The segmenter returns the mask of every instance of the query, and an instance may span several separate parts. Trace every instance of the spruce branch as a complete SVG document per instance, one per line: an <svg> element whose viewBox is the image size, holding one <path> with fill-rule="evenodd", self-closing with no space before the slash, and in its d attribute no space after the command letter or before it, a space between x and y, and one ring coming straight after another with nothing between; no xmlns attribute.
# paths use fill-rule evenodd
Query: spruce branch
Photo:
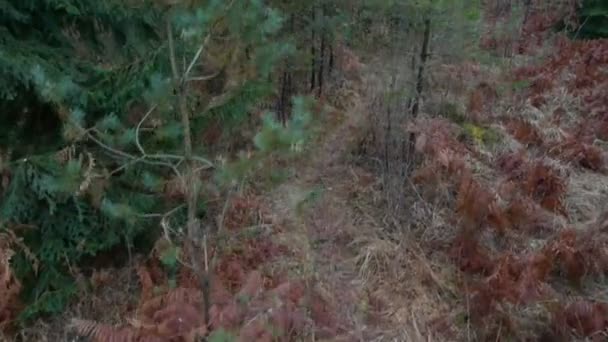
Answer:
<svg viewBox="0 0 608 342"><path fill-rule="evenodd" d="M136 156L110 146L104 143L93 134L94 129L86 129L80 126L76 122L71 122L77 127L82 130L85 136L99 146L115 156L130 160L109 173L113 175L125 169L126 168L139 162L150 165L168 167L181 179L183 179L182 175L175 165L165 161L148 160L147 158L158 157L157 155L152 156L148 155ZM156 159L162 159L161 157Z"/></svg>
<svg viewBox="0 0 608 342"><path fill-rule="evenodd" d="M161 159L169 159L176 160L180 162L186 158L178 155L170 154L148 154L144 149L140 142L139 133L143 124L150 114L156 109L157 105L153 105L148 111L140 121L136 127L135 138L136 145L142 155L142 158ZM202 157L195 156L191 156L192 160L205 164L205 166L199 169L204 169L213 168L214 164L210 161Z"/></svg>

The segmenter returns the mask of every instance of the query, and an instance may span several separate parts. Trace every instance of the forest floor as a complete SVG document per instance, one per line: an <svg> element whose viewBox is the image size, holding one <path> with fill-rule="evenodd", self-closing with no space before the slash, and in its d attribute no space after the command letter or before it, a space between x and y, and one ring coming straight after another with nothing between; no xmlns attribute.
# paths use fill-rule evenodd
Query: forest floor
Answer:
<svg viewBox="0 0 608 342"><path fill-rule="evenodd" d="M567 43L553 57L537 61L534 67L485 68L475 63L446 66L444 87L453 87L450 97L429 96L429 102L456 103L453 107L439 106L438 114L429 109L405 129L417 132L416 151L422 162L408 182L402 182L402 188L389 190L408 192L400 216L386 211L387 178L368 165L354 160L376 114L370 108L367 83L373 71L367 71L348 109L331 111L322 118L320 140L291 166L291 176L271 191L248 189L230 198L223 220L230 235L223 250L210 252L219 255L212 287L212 301L217 307L217 326L239 328L241 340L264 341L255 323L262 317L294 333L305 341L419 341L520 340L563 341L585 336L603 339L602 331L608 327L608 306L603 275L608 269L608 230L605 217L608 189L605 160L608 154L608 125L603 121L606 78L606 41L594 44ZM126 323L126 318L137 316L149 287L168 281L152 255L146 260L121 269L95 272L93 293L88 292L61 317L39 323L21 334L24 341L73 341L66 322L75 316L105 323ZM268 300L253 301L249 308L231 316L218 298L248 293L263 299L256 287L284 298L279 317L275 317ZM182 270L177 277L179 287L195 286L190 272ZM580 71L581 60L594 59L594 72Z"/></svg>
<svg viewBox="0 0 608 342"><path fill-rule="evenodd" d="M269 192L247 189L231 198L224 218L226 229L237 237L231 240L218 263L216 281L233 293L246 282L248 272L260 270L264 277L264 288L278 288L277 284L295 284L289 293L303 290L308 313L301 334L317 341L365 341L408 338L416 330L411 319L412 308L402 295L372 286L380 280L377 268L387 261L379 260L399 248L376 238L383 231L373 214L362 208L370 205L365 200L377 180L374 175L353 163L351 154L369 128L369 112L361 93L365 87L364 81L357 85L358 91L350 92L350 107L340 111L330 106L321 124L320 141L314 143L306 155L288 167L293 171L290 177ZM110 268L96 271L89 279L81 279L83 295L60 317L42 320L20 333L19 339L26 341L79 341L70 323L72 318L81 318L105 324L126 324L129 317L136 317L142 301L142 264L157 285L167 280L165 275L159 275L157 257L154 252L145 260L135 260L120 269ZM189 275L180 274L177 286L187 286ZM389 306L400 316L398 321L386 314ZM256 251L248 250L251 239L256 243ZM424 340L418 331L415 340ZM239 246L245 245L243 252Z"/></svg>

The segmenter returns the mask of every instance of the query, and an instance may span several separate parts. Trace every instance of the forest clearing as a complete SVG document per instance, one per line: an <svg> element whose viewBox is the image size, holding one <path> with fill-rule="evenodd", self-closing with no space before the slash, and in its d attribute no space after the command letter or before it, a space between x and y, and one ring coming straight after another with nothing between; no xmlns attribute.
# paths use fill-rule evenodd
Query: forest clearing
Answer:
<svg viewBox="0 0 608 342"><path fill-rule="evenodd" d="M88 1L84 0L0 1L0 341L183 342L284 341L608 341L608 2L601 0L395 0L231 1L195 0Z"/></svg>

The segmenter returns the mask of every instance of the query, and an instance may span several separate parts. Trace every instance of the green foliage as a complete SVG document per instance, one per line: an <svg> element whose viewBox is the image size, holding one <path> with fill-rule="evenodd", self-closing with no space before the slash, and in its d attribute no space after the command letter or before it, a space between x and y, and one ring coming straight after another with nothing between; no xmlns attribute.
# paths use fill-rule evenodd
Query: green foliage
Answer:
<svg viewBox="0 0 608 342"><path fill-rule="evenodd" d="M182 142L184 133L177 109L165 30L167 21L172 24L180 73L193 60L190 78L217 73L210 81L188 81L187 109L191 113L193 133L201 131L212 117L234 127L243 123L251 106L272 93L274 86L271 76L280 58L294 51L291 45L275 38L284 23L278 11L259 1L203 1L184 7L159 8L147 1L140 2L63 0L25 1L18 2L0 1L0 148L12 151L10 186L0 200L1 223L8 227L19 226L32 227L18 232L39 263L35 270L31 257L23 253L14 258L14 266L25 287L23 294L28 307L22 318L33 318L40 314L59 312L76 291L72 271L85 259L149 233L158 223L155 219L179 205L179 198L166 200L166 185L183 171ZM172 226L181 227L186 219L183 210L176 210L168 217ZM283 140L302 139L302 122L294 121L293 137L281 136ZM195 143L194 150L197 160L203 160L204 146ZM169 271L174 268L175 254L163 259ZM195 58L203 40L207 43L199 57ZM198 214L205 215L203 203ZM251 166L243 165L244 173Z"/></svg>
<svg viewBox="0 0 608 342"><path fill-rule="evenodd" d="M208 338L208 342L230 342L237 341L237 337L223 329L217 329L219 330L214 330Z"/></svg>
<svg viewBox="0 0 608 342"><path fill-rule="evenodd" d="M579 38L583 39L604 38L608 38L608 2L601 0L584 0L578 14L581 25L580 26L575 34Z"/></svg>
<svg viewBox="0 0 608 342"><path fill-rule="evenodd" d="M297 97L293 99L294 105L294 110L291 119L286 128L275 120L274 116L270 115L265 116L263 126L261 130L256 136L254 140L255 146L263 153L276 153L283 154L293 152L299 152L306 141L309 126L312 118L310 110L307 106L308 102L303 97Z"/></svg>
<svg viewBox="0 0 608 342"><path fill-rule="evenodd" d="M461 111L456 104L448 101L442 101L439 105L438 112L440 116L444 117L453 122L459 124L463 124L466 120L466 116Z"/></svg>
<svg viewBox="0 0 608 342"><path fill-rule="evenodd" d="M0 214L4 221L30 225L22 234L25 243L39 262L41 269L33 269L34 265L26 254L19 254L13 263L16 272L26 286L25 299L31 304L23 314L23 318L30 318L41 313L57 313L75 291L75 287L67 270L83 258L108 249L125 239L130 239L142 229L127 215L101 215L102 208L95 207L80 190L87 178L86 169L78 161L72 160L62 163L49 156L39 156L17 162L12 168L12 180L0 208ZM146 201L132 201L145 209ZM122 210L128 210L124 204ZM139 196L133 194L134 199Z"/></svg>
<svg viewBox="0 0 608 342"><path fill-rule="evenodd" d="M57 1L40 1L26 0L17 2L0 1L0 38L0 99L16 101L17 106L30 99L23 97L25 91L32 88L38 96L53 99L56 104L60 100L69 98L72 102L81 104L99 99L105 101L110 97L118 98L121 94L111 94L108 92L125 91L129 87L105 88L104 83L111 82L111 78L123 85L132 84L133 79L127 79L137 75L137 61L142 59L144 53L150 53L145 47L157 38L153 26L158 17L158 13L144 8L130 8L119 1L92 2L75 0ZM87 84L87 94L78 91L78 86ZM114 71L125 67L131 68L120 73ZM56 86L50 88L46 80L51 80Z"/></svg>
<svg viewBox="0 0 608 342"><path fill-rule="evenodd" d="M276 120L275 115L269 111L264 117L262 127L254 139L255 153L250 156L242 156L234 161L226 163L219 169L216 175L219 183L225 185L240 182L249 175L262 169L266 170L265 174L271 178L271 183L276 183L285 177L284 170L267 170L266 163L274 157L286 159L295 156L300 155L311 141L312 125L311 99L299 96L293 98L293 110L290 121L284 126Z"/></svg>
<svg viewBox="0 0 608 342"><path fill-rule="evenodd" d="M177 284L177 275L179 268L179 256L182 248L171 244L163 250L159 257L159 258L165 269L167 273L169 282L171 287L175 288Z"/></svg>
<svg viewBox="0 0 608 342"><path fill-rule="evenodd" d="M484 127L467 122L460 124L463 129L463 133L464 137L470 139L476 144L480 146L487 147L491 147L495 146L500 143L502 138L499 132L494 129L490 127Z"/></svg>
<svg viewBox="0 0 608 342"><path fill-rule="evenodd" d="M478 26L481 16L481 6L479 1L467 0L456 1L450 0L419 0L415 1L397 0L368 0L355 2L356 12L349 28L349 37L352 44L371 50L381 47L393 49L399 51L410 48L412 39L419 40L416 36L422 34L424 28L423 21L430 18L433 36L444 41L450 41L442 52L451 55L457 53L463 55L475 46L466 46L467 42L474 41L479 33ZM444 46L438 46L437 50L443 50ZM464 40L463 36L471 39Z"/></svg>
<svg viewBox="0 0 608 342"><path fill-rule="evenodd" d="M583 0L578 3L576 14L576 25L572 24L569 16L563 18L554 25L554 29L557 31L565 31L572 39L595 39L608 38L608 2L601 0Z"/></svg>

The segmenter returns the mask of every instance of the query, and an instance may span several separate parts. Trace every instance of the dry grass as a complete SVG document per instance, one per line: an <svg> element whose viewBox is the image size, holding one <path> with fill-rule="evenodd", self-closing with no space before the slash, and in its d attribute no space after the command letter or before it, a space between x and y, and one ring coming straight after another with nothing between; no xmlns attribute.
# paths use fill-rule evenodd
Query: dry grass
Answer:
<svg viewBox="0 0 608 342"><path fill-rule="evenodd" d="M569 215L572 221L584 224L597 218L606 211L608 200L608 183L605 179L605 175L583 170L578 170L571 173L569 180L569 186L566 198L567 207Z"/></svg>
<svg viewBox="0 0 608 342"><path fill-rule="evenodd" d="M371 117L370 136L357 158L361 165L377 175L380 184L363 196L353 205L366 216L376 230L359 232L351 245L356 253L354 260L363 283L390 304L383 314L392 324L412 327L412 311L420 328L408 331L423 331L413 338L404 333L400 340L421 339L428 329L452 340L474 340L482 338L475 327L455 324L458 316L467 313L469 305L462 295L469 296L465 281L446 256L446 248L453 239L459 223L453 216L454 195L439 181L420 187L410 183L399 171L405 166L395 152L404 138L402 129L404 121L402 103L394 103L390 114L384 100L408 83L394 85L392 75L404 80L409 71L405 68L384 63L385 72L377 73L373 88L366 99ZM566 191L561 200L565 205L566 217L538 208L534 209L539 220L546 223L548 230L555 234L569 226L583 231L605 211L608 192L605 174L584 169L582 165L548 153L545 143L564 141L581 119L582 100L559 85L543 95L547 100L541 104L523 101L511 83L501 77L513 67L531 63L529 59L516 58L505 68L478 68L463 65L466 76L458 73L458 67L437 64L433 90L425 94L421 117L443 116L442 109L447 109L462 113L460 117L447 117L466 121L483 128L491 128L500 134L500 144L490 145L467 142L473 152L465 159L476 179L489 189L499 189L506 176L496 169L497 156L524 150L528 157L550 167L563 180ZM531 336L547 328L552 317L544 302L521 306L506 306L502 308L504 316L513 318L512 326L522 330L517 332L520 337ZM523 237L521 232L508 232L506 237L498 238L487 229L479 240L495 255L511 250L539 252L553 235L546 233ZM466 103L468 94L482 80L506 90L491 109L474 115L463 111L462 104ZM540 144L536 146L527 146L518 141L503 124L501 120L517 118L530 125L532 131L538 131ZM557 298L567 300L567 286L557 285L559 276L551 277L551 285L557 288ZM596 299L606 300L606 292L588 288L583 293ZM608 146L596 140L592 144L600 149L604 157L608 155ZM501 326L494 337L507 338L509 327ZM562 74L556 83L564 83L574 75ZM504 206L509 200L496 193L498 203ZM446 107L444 103L453 103L454 107ZM451 323L437 324L437 320ZM384 151L388 144L389 155ZM396 132L387 129L397 127Z"/></svg>
<svg viewBox="0 0 608 342"><path fill-rule="evenodd" d="M36 341L45 342L68 341L79 341L74 332L69 329L68 324L73 317L79 317L114 324L122 323L130 310L137 305L139 286L135 273L135 269L126 267L119 269L98 270L89 280L93 286L92 290L83 289L77 300L72 303L61 315L42 320L38 320L31 326L20 331L12 340L17 341Z"/></svg>

